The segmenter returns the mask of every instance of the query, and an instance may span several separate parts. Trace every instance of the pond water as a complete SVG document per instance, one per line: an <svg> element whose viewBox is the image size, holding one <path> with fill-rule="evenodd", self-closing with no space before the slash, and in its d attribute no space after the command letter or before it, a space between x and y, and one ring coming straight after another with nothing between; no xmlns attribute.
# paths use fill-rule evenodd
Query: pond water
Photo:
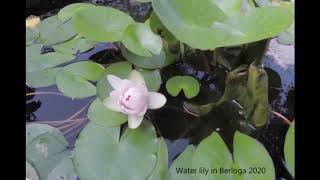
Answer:
<svg viewBox="0 0 320 180"><path fill-rule="evenodd" d="M148 111L147 118L151 120L155 126L159 135L164 137L168 146L169 156L169 164L190 144L197 144L214 131L218 131L221 136L225 141L231 151L234 132L237 130L243 131L259 140L266 147L272 158L275 164L277 180L284 179L289 180L293 179L287 171L284 164L283 155L283 145L288 126L277 116L270 114L270 122L265 128L254 130L251 127L239 120L239 108L235 103L229 102L212 110L209 114L201 117L197 117L185 111L183 107L183 102L188 101L184 96L172 97L166 92L163 82L159 91L168 98L167 104L162 108L158 110ZM50 121L55 123L49 123L58 128L63 132L70 144L71 150L74 146L77 135L88 122L86 118L86 110L89 103L93 101L95 97L80 99L73 99L62 96L50 94L35 94L37 95L27 96L26 101L27 112L26 117L27 122L43 122ZM291 120L295 118L294 109L294 65L287 69L285 69L268 56L266 56L264 65L269 77L269 101L271 109L283 115ZM198 70L190 63L184 62L169 66L161 70L162 80L164 82L173 75L182 74L189 74L197 78L201 83L201 87L200 94L191 102L205 104L213 100L218 100L224 91L225 71L224 67L216 66L214 74L209 74L204 71ZM78 55L76 59L91 59L98 63L106 65L114 61L114 56L121 56L118 51L114 51L114 45L107 43L101 43L96 45L94 49ZM59 92L55 86L35 89L26 87L27 93L40 92ZM59 124L54 122L68 119L71 117L80 121L67 124ZM40 14L45 14L42 10Z"/></svg>

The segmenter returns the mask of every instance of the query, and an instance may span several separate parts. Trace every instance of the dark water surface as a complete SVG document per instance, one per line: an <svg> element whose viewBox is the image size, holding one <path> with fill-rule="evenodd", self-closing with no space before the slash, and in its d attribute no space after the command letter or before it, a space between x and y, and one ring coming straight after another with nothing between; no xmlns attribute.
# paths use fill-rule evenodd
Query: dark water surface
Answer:
<svg viewBox="0 0 320 180"><path fill-rule="evenodd" d="M253 136L265 145L275 164L277 180L283 178L287 180L293 179L287 171L284 164L283 148L285 137L288 127L279 117L270 114L270 124L261 129L254 131L247 126L239 123L239 108L233 103L225 103L220 107L214 109L208 114L200 118L190 114L185 111L182 106L184 101L188 101L182 94L177 97L172 97L167 93L163 83L159 92L164 93L168 100L166 105L162 108L158 110L149 111L146 116L151 120L158 130L158 134L164 137L168 146L170 164L189 144L197 144L214 131L218 131L228 146L231 152L234 133L237 129ZM39 95L27 96L26 101L27 107L26 121L30 122L61 121L69 118L81 120L70 124L50 124L62 130L70 144L70 148L73 148L77 136L81 130L88 122L86 119L86 107L95 97L74 100L70 98L57 95L37 94ZM294 109L294 65L285 70L268 57L265 57L265 68L269 77L269 102L272 110L280 113L291 120L295 118ZM201 83L201 87L200 94L191 101L203 104L218 100L223 93L225 77L225 70L221 67L217 67L214 74L209 74L203 71L198 70L188 63L179 63L162 69L161 72L163 82L173 75L182 74L188 74L197 78ZM109 64L112 60L120 52L112 52L108 49L114 48L112 44L106 43L100 43L93 49L88 52L78 55L77 59L91 59L98 63L105 64ZM56 92L60 93L54 85L50 87L34 89L27 87L27 93L38 92ZM42 10L40 4L38 8L33 7L28 9L27 14L41 15L48 12L48 9ZM110 2L114 2L122 4L122 0L112 1L105 0L99 2L102 4ZM57 5L50 9L60 8L72 2L66 1L61 6ZM76 113L77 117L71 117ZM149 7L144 7L143 11Z"/></svg>

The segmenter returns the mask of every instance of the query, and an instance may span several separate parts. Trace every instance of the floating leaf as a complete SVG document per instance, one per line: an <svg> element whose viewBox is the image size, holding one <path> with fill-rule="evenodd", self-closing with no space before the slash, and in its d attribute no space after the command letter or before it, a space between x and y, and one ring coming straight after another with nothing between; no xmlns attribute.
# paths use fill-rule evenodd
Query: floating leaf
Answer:
<svg viewBox="0 0 320 180"><path fill-rule="evenodd" d="M73 28L72 21L68 21L64 22L59 20L56 15L47 18L40 22L38 27L40 34L40 42L43 44L48 45L52 45L56 44L61 43L70 39L76 35L77 34L74 30Z"/></svg>
<svg viewBox="0 0 320 180"><path fill-rule="evenodd" d="M43 87L47 87L55 84L56 81L55 80L56 75L59 70L59 68L49 68L42 70L38 71L28 72L26 74L26 83L31 87L38 88Z"/></svg>
<svg viewBox="0 0 320 180"><path fill-rule="evenodd" d="M198 146L194 153L192 163L192 165L194 169L198 169L201 167L203 167L211 169L218 169L223 168L228 169L232 167L233 165L232 155L230 153L227 147L222 139L217 132L213 132L212 134L203 140L201 142ZM232 179L232 174L216 173L208 173L207 175L200 173L198 174L197 175L197 180L215 179L219 180Z"/></svg>
<svg viewBox="0 0 320 180"><path fill-rule="evenodd" d="M154 12L152 12L149 19L150 19L149 25L150 23L150 28L151 28L153 32L159 35L166 41L169 43L176 42L177 40L172 34L171 32L167 30L167 29L161 22L157 16Z"/></svg>
<svg viewBox="0 0 320 180"><path fill-rule="evenodd" d="M161 51L162 47L162 41L160 37L152 32L149 26L146 25L142 23L134 23L130 25L129 25L124 32L123 39L122 37L122 42L127 49L136 54L142 56L148 57L152 57L152 55L159 55Z"/></svg>
<svg viewBox="0 0 320 180"><path fill-rule="evenodd" d="M107 180L114 180L118 179L125 180L139 180L147 178L155 166L156 163L157 141L156 133L154 128L150 122L144 120L142 124L136 129L126 129L120 140L114 137L119 136L120 128L109 128L91 123L90 122L80 134L78 139L77 139L73 161L77 172L81 179L100 180L102 179ZM109 135L111 134L117 134L115 135ZM139 164L137 167L137 161Z"/></svg>
<svg viewBox="0 0 320 180"><path fill-rule="evenodd" d="M295 122L293 121L290 126L287 132L284 147L284 154L287 167L289 171L294 178L295 174L295 138L294 140L295 132Z"/></svg>
<svg viewBox="0 0 320 180"><path fill-rule="evenodd" d="M97 6L93 6L95 7L86 8L79 11L74 15L73 20L76 31L80 33L84 37L94 41L103 42L113 42L118 41L122 39L123 33L127 26L135 21L129 16L121 11L109 7Z"/></svg>
<svg viewBox="0 0 320 180"><path fill-rule="evenodd" d="M233 147L234 145L234 162L242 169L246 169L247 173L243 173L243 179L248 180L268 180L275 179L275 169L271 158L268 152L263 145L254 139L248 136L237 131L234 136ZM252 173L249 173L251 168L253 168Z"/></svg>
<svg viewBox="0 0 320 180"><path fill-rule="evenodd" d="M41 51L43 47L43 45L39 44L33 44L29 46L26 46L26 61L30 61L31 59L40 55L41 53Z"/></svg>
<svg viewBox="0 0 320 180"><path fill-rule="evenodd" d="M93 4L85 3L74 3L72 4L71 4L67 6L66 6L60 10L57 16L60 20L64 22L71 19L77 12L83 9L93 7L95 6Z"/></svg>
<svg viewBox="0 0 320 180"><path fill-rule="evenodd" d="M90 120L95 123L99 125L109 127L114 126L118 126L126 122L128 119L127 115L124 114L119 112L112 111L105 107L104 105L98 97L97 99L92 102L88 110L88 112L87 114Z"/></svg>
<svg viewBox="0 0 320 180"><path fill-rule="evenodd" d="M139 69L137 69L142 75L143 76L147 87L149 92L150 91L156 92L160 89L161 81L161 77L159 69L155 70Z"/></svg>
<svg viewBox="0 0 320 180"><path fill-rule="evenodd" d="M34 29L26 28L26 45L30 45L34 43L35 40L39 37L39 33L38 29Z"/></svg>
<svg viewBox="0 0 320 180"><path fill-rule="evenodd" d="M192 145L189 145L176 159L172 164L170 167L168 176L168 180L193 180L193 174L183 173L183 169L192 169L192 161L195 149L196 148ZM177 172L180 168L181 172Z"/></svg>
<svg viewBox="0 0 320 180"><path fill-rule="evenodd" d="M278 35L277 40L279 44L287 45L291 45L294 44L294 37L295 39L294 34L295 34L294 31L294 22L288 29Z"/></svg>
<svg viewBox="0 0 320 180"><path fill-rule="evenodd" d="M34 54L30 54L29 58L27 53L26 66L26 71L29 72L45 70L47 68L52 68L72 60L75 59L75 56L68 54L64 54L56 52L51 52L43 54L39 54L41 53L40 51L38 55Z"/></svg>
<svg viewBox="0 0 320 180"><path fill-rule="evenodd" d="M176 96L181 92L179 91L183 90L184 93L187 98L189 98L189 99L194 97L197 96L200 90L200 85L198 81L194 78L190 76L173 76L175 77L171 77L166 83L166 88L169 94L175 97Z"/></svg>
<svg viewBox="0 0 320 180"><path fill-rule="evenodd" d="M102 65L93 62L87 61L80 61L82 62L77 62L66 66L63 68L64 70L75 75L80 76L87 80L96 81L98 81L101 77L105 69Z"/></svg>
<svg viewBox="0 0 320 180"><path fill-rule="evenodd" d="M81 53L85 52L91 49L92 49L95 44L95 42L91 41L81 37L82 36L77 35L72 39L63 43L58 44L53 46L53 49L57 52L63 53L66 54L77 54L78 52Z"/></svg>
<svg viewBox="0 0 320 180"><path fill-rule="evenodd" d="M152 170L152 174L146 179L149 180L162 180L166 179L167 174L168 170L168 151L166 143L164 139L163 138L159 138L161 139L158 139L158 145L157 158L157 162L153 171Z"/></svg>
<svg viewBox="0 0 320 180"><path fill-rule="evenodd" d="M97 95L100 99L102 101L106 99L109 95L112 90L112 88L107 79L107 75L110 74L117 76L122 79L127 78L127 77L132 70L132 64L129 63L125 61L121 62L114 63L107 67L103 74L102 78L98 81L97 86Z"/></svg>
<svg viewBox="0 0 320 180"><path fill-rule="evenodd" d="M82 77L71 73L64 70L60 70L56 77L56 83L59 90L65 95L72 98L83 98L92 96L96 94L96 87L91 83Z"/></svg>
<svg viewBox="0 0 320 180"><path fill-rule="evenodd" d="M137 2L146 3L152 2L152 0L136 0Z"/></svg>
<svg viewBox="0 0 320 180"><path fill-rule="evenodd" d="M258 5L260 7L271 6L272 4L272 0L255 0L255 1Z"/></svg>
<svg viewBox="0 0 320 180"><path fill-rule="evenodd" d="M29 179L35 180L39 180L38 176L36 171L28 161L26 161L26 178Z"/></svg>
<svg viewBox="0 0 320 180"><path fill-rule="evenodd" d="M293 14L288 9L280 7L266 7L247 9L243 11L242 6L236 13L227 9L229 9L229 4L219 1L214 1L214 2L206 0L202 1L194 0L152 0L152 6L154 11L161 21L172 34L179 40L193 48L197 48L202 50L213 49L219 47L232 46L257 41L271 37L276 35L288 28L293 20ZM227 4L228 8L222 8L221 4ZM228 14L224 13L228 11Z"/></svg>
<svg viewBox="0 0 320 180"><path fill-rule="evenodd" d="M167 43L166 45L164 41L163 43L163 47L164 46L159 55L154 55L151 57L150 58L148 57L139 56L131 52L124 47L122 46L120 46L122 54L126 59L126 60L130 62L136 66L141 68L150 69L159 69L174 63L177 56L177 54L173 54L168 51Z"/></svg>
<svg viewBox="0 0 320 180"><path fill-rule="evenodd" d="M57 129L48 125L42 124L32 124L26 126L26 156L27 160L36 170L38 174L40 179L52 180L57 177L63 177L67 180L75 180L77 176L76 175L73 168L70 157L70 153L67 149L68 147L68 143L65 139L62 133Z"/></svg>

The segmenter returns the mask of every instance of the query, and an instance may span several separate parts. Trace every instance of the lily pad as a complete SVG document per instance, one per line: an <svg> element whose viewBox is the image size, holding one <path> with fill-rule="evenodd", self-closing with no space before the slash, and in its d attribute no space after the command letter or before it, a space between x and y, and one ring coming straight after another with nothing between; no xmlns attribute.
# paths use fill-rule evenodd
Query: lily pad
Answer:
<svg viewBox="0 0 320 180"><path fill-rule="evenodd" d="M55 84L56 81L55 80L56 75L60 68L49 68L42 70L38 71L28 72L26 74L26 83L31 87L38 88L43 87L47 87Z"/></svg>
<svg viewBox="0 0 320 180"><path fill-rule="evenodd" d="M293 121L288 130L286 136L284 147L284 154L287 167L289 171L294 178L295 174L295 137L294 139L295 133L295 122Z"/></svg>
<svg viewBox="0 0 320 180"><path fill-rule="evenodd" d="M162 42L161 37L153 33L149 26L146 25L142 23L134 23L130 25L129 25L124 32L123 39L122 37L122 42L127 49L136 54L140 56L150 57L153 55L159 55L161 51L162 47Z"/></svg>
<svg viewBox="0 0 320 180"><path fill-rule="evenodd" d="M76 177L70 157L70 153L67 149L68 147L68 143L65 139L62 133L57 129L48 125L42 124L32 124L26 126L26 158L29 163L35 168L37 173L38 173L39 179L44 179L53 180L52 177L63 177L67 180L75 180ZM59 166L63 165L63 167Z"/></svg>
<svg viewBox="0 0 320 180"><path fill-rule="evenodd" d="M100 99L102 101L106 99L109 95L112 90L112 88L107 79L107 75L110 74L117 76L122 79L127 78L127 77L132 70L132 64L125 61L121 62L114 63L107 67L103 74L102 78L98 81L97 86L97 95Z"/></svg>
<svg viewBox="0 0 320 180"><path fill-rule="evenodd" d="M78 35L72 39L63 43L58 44L53 46L53 49L57 52L63 53L66 54L72 54L74 55L78 53L78 52L81 53L85 52L93 48L96 43L92 41L86 39Z"/></svg>
<svg viewBox="0 0 320 180"><path fill-rule="evenodd" d="M126 60L130 62L136 66L141 68L150 69L159 69L167 66L174 63L178 55L176 54L170 53L168 49L168 45L164 42L163 41L163 46L164 46L159 55L154 55L151 57L147 57L139 56L131 52L125 48L126 47L120 46L120 47L122 54L126 59Z"/></svg>
<svg viewBox="0 0 320 180"><path fill-rule="evenodd" d="M119 135L121 129L117 126L117 131L113 130L116 128L108 128L94 124L95 123L90 122L81 133L76 143L73 161L77 172L81 179L100 180L102 179L107 180L113 180L117 179L126 180L137 180L146 179L155 166L157 159L156 155L157 151L157 144L158 144L155 130L151 123L145 120L138 128L134 130L127 128L120 139L113 138ZM116 134L114 137L109 134ZM140 164L137 166L137 161Z"/></svg>
<svg viewBox="0 0 320 180"><path fill-rule="evenodd" d="M92 102L88 110L87 114L90 120L95 123L102 126L109 127L118 126L126 122L127 122L128 118L127 115L124 114L119 112L112 111L105 107L104 105L98 97L97 99Z"/></svg>
<svg viewBox="0 0 320 180"><path fill-rule="evenodd" d="M171 77L166 83L166 88L169 94L175 97L179 94L182 89L184 93L187 98L189 98L189 99L194 97L197 96L200 90L200 85L198 81L194 78L190 76L173 76L175 77Z"/></svg>
<svg viewBox="0 0 320 180"><path fill-rule="evenodd" d="M34 43L35 40L39 37L39 33L38 29L34 29L26 28L26 45L30 45Z"/></svg>
<svg viewBox="0 0 320 180"><path fill-rule="evenodd" d="M101 77L105 69L102 65L93 62L87 61L80 61L82 62L77 62L66 66L63 68L64 70L69 72L75 75L80 76L85 79L88 80L94 81L98 81Z"/></svg>
<svg viewBox="0 0 320 180"><path fill-rule="evenodd" d="M142 75L145 81L147 87L149 92L150 91L157 92L160 88L161 83L161 79L160 70L159 69L155 70L139 69L137 69Z"/></svg>
<svg viewBox="0 0 320 180"><path fill-rule="evenodd" d="M38 176L36 171L28 161L26 161L26 178L29 179L35 180L39 180Z"/></svg>
<svg viewBox="0 0 320 180"><path fill-rule="evenodd" d="M166 143L164 139L163 138L159 138L161 139L158 139L158 145L157 158L157 162L153 171L152 170L152 174L146 179L149 180L162 180L166 179L168 171L168 151Z"/></svg>
<svg viewBox="0 0 320 180"><path fill-rule="evenodd" d="M151 28L153 32L161 36L167 43L176 42L177 40L172 34L162 23L154 12L152 12L149 19L150 19L149 23Z"/></svg>
<svg viewBox="0 0 320 180"><path fill-rule="evenodd" d="M47 18L43 20L39 23L38 27L40 34L40 42L41 44L50 45L58 44L73 38L77 33L74 29L71 21L68 21L64 22L58 19L56 15Z"/></svg>
<svg viewBox="0 0 320 180"><path fill-rule="evenodd" d="M245 169L249 172L243 174L243 179L248 180L268 180L276 178L275 173L275 169L271 158L268 152L263 145L256 140L248 136L237 131L234 136L234 143L233 141L234 150L233 154L235 164L237 164L241 169ZM257 168L252 170L252 172L258 172L256 173L249 173L250 168ZM263 173L257 173L259 172L265 172Z"/></svg>
<svg viewBox="0 0 320 180"><path fill-rule="evenodd" d="M56 77L56 83L59 90L60 91L65 95L72 98L83 98L93 96L96 94L96 88L93 84L89 82L84 78L76 75L64 70L60 70Z"/></svg>
<svg viewBox="0 0 320 180"><path fill-rule="evenodd" d="M91 40L101 42L113 42L118 41L122 39L123 33L127 26L135 22L129 15L128 15L123 12L110 7L98 6L93 6L95 7L86 8L79 11L75 14L73 18L74 26L77 32L84 37Z"/></svg>
<svg viewBox="0 0 320 180"><path fill-rule="evenodd" d="M295 39L294 34L295 34L294 31L294 22L288 29L278 35L277 40L279 44L287 45L291 45L294 44L294 37Z"/></svg>
<svg viewBox="0 0 320 180"><path fill-rule="evenodd" d="M219 47L232 46L257 41L271 37L276 35L288 28L293 20L293 14L288 9L280 7L261 7L243 11L241 6L236 13L232 11L231 14L226 14L227 9L221 8L221 4L227 4L220 1L213 1L205 0L201 1L195 0L152 0L152 6L154 11L166 28L179 40L193 48L197 48L202 50L213 49Z"/></svg>
<svg viewBox="0 0 320 180"><path fill-rule="evenodd" d="M184 172L183 169L192 169L192 161L195 149L196 148L192 145L189 145L175 160L170 167L168 176L168 180L193 180L193 175L195 174L182 173Z"/></svg>
<svg viewBox="0 0 320 180"><path fill-rule="evenodd" d="M61 9L57 15L57 16L60 20L64 22L71 19L75 14L76 13L81 10L87 8L94 7L95 5L88 3L75 3L68 5Z"/></svg>

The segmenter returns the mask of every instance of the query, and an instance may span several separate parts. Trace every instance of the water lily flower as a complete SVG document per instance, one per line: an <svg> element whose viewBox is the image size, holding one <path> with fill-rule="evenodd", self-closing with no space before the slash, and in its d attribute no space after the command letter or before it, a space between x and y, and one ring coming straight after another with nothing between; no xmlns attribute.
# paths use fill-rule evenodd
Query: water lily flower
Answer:
<svg viewBox="0 0 320 180"><path fill-rule="evenodd" d="M29 15L31 16L27 17L26 22L26 27L32 29L34 29L40 22L41 21L39 17L33 15Z"/></svg>
<svg viewBox="0 0 320 180"><path fill-rule="evenodd" d="M110 94L110 96L103 101L104 105L111 110L124 113L124 114L128 114L128 124L129 128L134 129L138 127L141 123L148 108L149 109L157 109L162 107L166 102L166 97L160 93L154 92L148 92L145 81L141 74L138 71L134 70L129 74L129 79L120 79L119 77L112 75L107 75L107 79L114 90Z"/></svg>

